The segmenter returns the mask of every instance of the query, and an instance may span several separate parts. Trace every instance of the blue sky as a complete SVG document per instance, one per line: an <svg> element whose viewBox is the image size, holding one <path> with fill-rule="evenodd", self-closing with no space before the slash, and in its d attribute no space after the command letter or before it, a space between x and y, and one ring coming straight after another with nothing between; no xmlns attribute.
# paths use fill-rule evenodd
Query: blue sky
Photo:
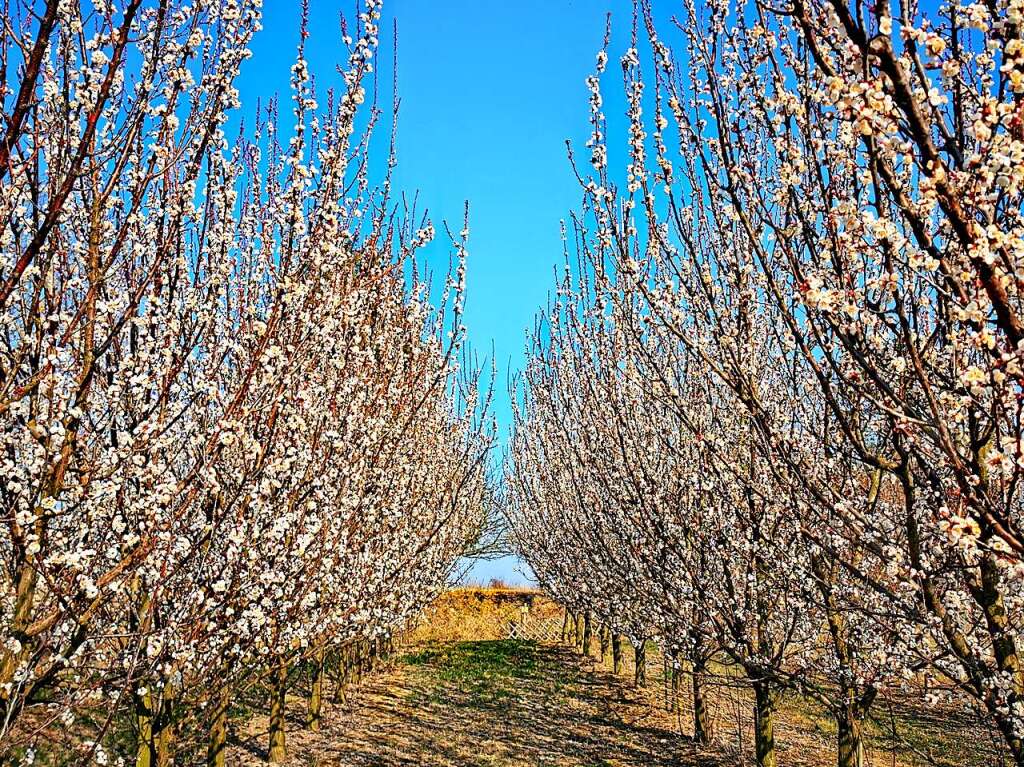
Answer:
<svg viewBox="0 0 1024 767"><path fill-rule="evenodd" d="M602 42L606 12L613 12L613 63L626 44L632 13L630 0L527 0L523 2L488 2L484 0L385 0L379 60L382 103L391 103L392 21L398 22L398 86L400 101L395 185L408 193L418 192L438 228L445 218L458 232L465 200L471 203L466 322L472 347L482 356L494 354L498 369L496 412L505 439L510 419L506 385L509 373L522 366L525 332L547 299L556 266L563 258L559 224L578 204L582 194L566 157L565 141L570 139L582 157L589 130L586 80ZM239 85L245 110L276 93L287 99L289 73L298 40L298 4L292 0L266 0L263 30L257 37ZM310 0L310 35L306 51L313 72L324 85L337 82L334 67L346 58L339 42L339 11L352 19L354 0ZM516 560L479 563L469 577L484 581L494 577L521 582ZM606 98L621 90L618 67L611 62L606 79ZM446 265L448 254L441 241L431 257ZM387 147L381 145L375 161L384 163ZM607 108L614 129L615 108Z"/></svg>

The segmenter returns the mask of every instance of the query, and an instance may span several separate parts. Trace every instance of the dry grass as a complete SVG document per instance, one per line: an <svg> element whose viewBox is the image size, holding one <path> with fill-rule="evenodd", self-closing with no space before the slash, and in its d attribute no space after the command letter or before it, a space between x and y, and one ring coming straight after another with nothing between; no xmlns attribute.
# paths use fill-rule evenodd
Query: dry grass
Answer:
<svg viewBox="0 0 1024 767"><path fill-rule="evenodd" d="M539 591L523 588L497 587L467 587L452 590L441 596L422 616L406 637L407 642L491 640L508 639L510 626L522 622L525 614L531 622L546 620L560 620L561 608Z"/></svg>

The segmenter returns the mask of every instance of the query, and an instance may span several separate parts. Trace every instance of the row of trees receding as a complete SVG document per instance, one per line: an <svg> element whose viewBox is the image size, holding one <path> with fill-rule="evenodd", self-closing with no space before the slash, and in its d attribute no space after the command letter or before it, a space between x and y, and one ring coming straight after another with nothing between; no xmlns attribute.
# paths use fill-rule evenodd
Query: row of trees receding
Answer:
<svg viewBox="0 0 1024 767"><path fill-rule="evenodd" d="M897 689L970 699L997 729L1015 763L1024 765L1024 678L1018 646L1024 617L1022 480L1024 226L1021 216L1024 146L1024 10L1018 0L943 4L923 12L914 2L801 0L772 4L686 0L675 24L680 45L668 47L646 2L639 4L632 44L621 59L628 123L625 178L611 174L601 84L608 57L607 40L591 79L590 168L578 167L585 201L570 230L577 252L530 343L528 364L515 388L517 411L506 465L507 505L515 540L544 587L570 608L640 642L651 636L692 668L697 689L708 661L719 658L739 670L752 692L756 758L763 767L776 765L773 713L784 690L811 696L834 714L841 767L863 763L863 726L878 695Z"/></svg>
<svg viewBox="0 0 1024 767"><path fill-rule="evenodd" d="M462 317L465 234L453 239L455 253L437 309L413 259L434 234L430 221L392 199L390 176L370 183L367 147L382 113L368 89L378 39L379 1L367 0L341 35L348 58L337 87L318 92L305 57L306 23L292 73L290 102L268 101L242 119L236 82L261 19L259 0L96 3L23 0L7 7L0 56L4 121L0 129L0 549L0 758L26 758L48 743L70 761L105 762L128 731L138 765L183 763L201 753L223 765L228 712L236 695L261 681L271 690L270 759L284 759L284 694L291 668L311 670L310 725L319 721L325 667L344 679L364 668L390 635L436 595L481 525L488 499L485 459L492 437L475 372L464 365Z"/></svg>

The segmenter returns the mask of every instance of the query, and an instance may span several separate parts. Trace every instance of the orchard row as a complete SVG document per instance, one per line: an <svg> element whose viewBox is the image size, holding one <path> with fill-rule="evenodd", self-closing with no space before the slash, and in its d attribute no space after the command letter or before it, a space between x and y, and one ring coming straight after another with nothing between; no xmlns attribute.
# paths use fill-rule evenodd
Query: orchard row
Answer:
<svg viewBox="0 0 1024 767"><path fill-rule="evenodd" d="M260 21L260 0L88 3L12 2L2 40L4 125L0 161L0 503L3 594L0 603L0 755L27 763L47 749L74 763L106 763L128 742L137 765L184 763L196 757L224 764L227 714L238 694L263 681L271 687L271 760L285 759L283 696L290 666L314 667L311 723L318 719L324 665L364 657L438 594L483 523L488 500L485 459L493 437L474 370L463 368L464 235L453 239L452 268L432 299L416 253L435 234L429 221L391 199L390 177L370 182L367 146L381 113L366 90L377 46L379 2L368 0L341 34L348 59L335 88L318 93L305 59L305 18L288 101L240 105L236 80Z"/></svg>
<svg viewBox="0 0 1024 767"><path fill-rule="evenodd" d="M754 752L761 767L776 765L773 713L786 690L812 697L836 719L840 767L862 765L864 725L878 696L896 691L970 701L996 728L1015 764L1024 764L1024 672L1019 654L1024 617L1024 510L1022 506L1024 375L1024 223L1021 218L1024 145L1024 6L1017 0L976 3L944 2L926 11L912 3L806 0L769 4L730 0L684 1L672 32L641 1L631 45L620 60L629 124L623 147L611 146L603 93L608 44L591 79L590 165L577 164L585 199L566 235L576 249L529 346L527 367L513 388L518 407L505 469L507 506L515 541L545 588L567 607L640 643L652 637L692 672L697 696L709 663L727 663L745 680L755 709ZM694 736L707 737L703 708L695 705ZM609 156L628 159L623 178L609 171Z"/></svg>

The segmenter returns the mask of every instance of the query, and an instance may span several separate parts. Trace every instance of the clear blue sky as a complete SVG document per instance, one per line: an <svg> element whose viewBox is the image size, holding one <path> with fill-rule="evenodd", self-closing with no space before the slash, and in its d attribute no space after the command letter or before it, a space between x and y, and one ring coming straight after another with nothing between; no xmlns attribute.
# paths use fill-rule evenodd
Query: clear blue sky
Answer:
<svg viewBox="0 0 1024 767"><path fill-rule="evenodd" d="M623 110L612 105L622 86L617 58L627 45L632 12L630 0L528 0L521 2L474 0L385 0L379 61L382 103L391 103L392 21L398 22L399 123L396 177L398 189L419 193L440 233L443 218L459 231L464 201L471 202L466 318L470 341L479 354L489 357L493 348L498 370L496 410L504 439L510 419L506 386L508 374L522 366L525 332L546 300L562 253L559 224L578 204L582 194L568 164L564 141L571 140L581 159L588 156L583 145L589 133L586 76L591 73L603 36L606 12L613 12L613 48L606 78L606 105L612 127ZM293 0L265 0L264 29L256 38L239 87L246 110L275 93L287 98L289 72L298 42L298 3ZM353 18L353 0L310 0L310 34L306 52L320 89L337 82L334 65L343 62L346 54L339 44L339 12ZM498 577L515 582L522 581L515 560L479 563L470 574L475 581ZM448 253L440 242L431 257L446 265ZM375 161L384 163L387 147L381 145Z"/></svg>

